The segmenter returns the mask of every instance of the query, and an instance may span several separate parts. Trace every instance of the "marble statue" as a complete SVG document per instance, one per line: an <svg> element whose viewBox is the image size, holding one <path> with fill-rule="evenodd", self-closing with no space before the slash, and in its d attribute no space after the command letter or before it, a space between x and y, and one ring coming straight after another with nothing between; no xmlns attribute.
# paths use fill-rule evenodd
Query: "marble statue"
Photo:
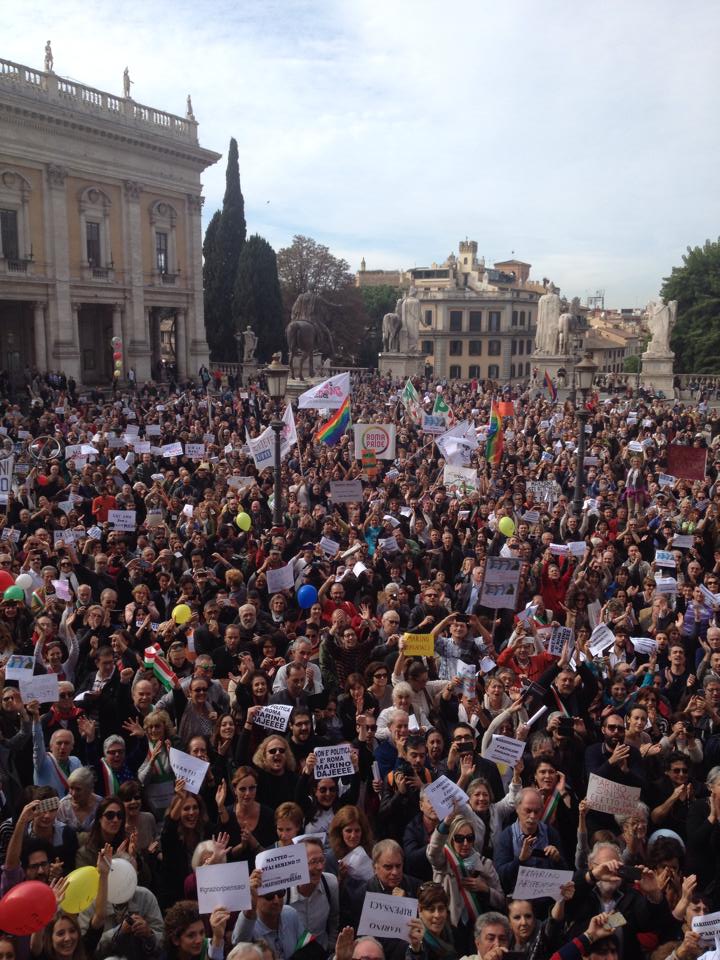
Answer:
<svg viewBox="0 0 720 960"><path fill-rule="evenodd" d="M131 94L131 89L132 81L130 80L129 69L126 65L123 74L123 93L125 98L130 98Z"/></svg>
<svg viewBox="0 0 720 960"><path fill-rule="evenodd" d="M384 314L382 325L382 330L383 348L384 352L396 353L399 351L402 322L400 315L397 312Z"/></svg>
<svg viewBox="0 0 720 960"><path fill-rule="evenodd" d="M243 332L243 361L247 363L255 360L255 351L258 343L258 339L252 328L248 325Z"/></svg>
<svg viewBox="0 0 720 960"><path fill-rule="evenodd" d="M299 379L303 380L303 367L306 359L308 363L310 377L314 376L314 353L319 352L322 358L334 358L334 346L331 328L334 319L342 310L342 306L325 300L323 297L311 291L306 291L298 296L292 308L290 321L285 330L288 346L290 373L291 378L295 377L295 359L299 357Z"/></svg>
<svg viewBox="0 0 720 960"><path fill-rule="evenodd" d="M189 93L186 100L186 119L195 121L191 97Z"/></svg>
<svg viewBox="0 0 720 960"><path fill-rule="evenodd" d="M54 63L54 59L51 46L51 42L52 41L48 40L45 45L44 64L44 70L48 73L53 72Z"/></svg>
<svg viewBox="0 0 720 960"><path fill-rule="evenodd" d="M676 321L677 311L677 301L673 300L666 304L661 301L651 301L646 308L647 316L647 324L652 336L646 351L645 356L673 356L670 346L670 337L672 329Z"/></svg>
<svg viewBox="0 0 720 960"><path fill-rule="evenodd" d="M419 352L419 333L421 313L420 301L416 298L416 287L410 287L408 293L399 303L398 313L401 319L400 338L400 352L415 354Z"/></svg>
<svg viewBox="0 0 720 960"><path fill-rule="evenodd" d="M551 356L558 354L559 350L560 320L561 300L558 294L558 289L550 282L547 287L547 292L538 300L538 316L535 340L535 353L540 355Z"/></svg>
<svg viewBox="0 0 720 960"><path fill-rule="evenodd" d="M573 315L569 310L560 315L558 323L558 353L562 356L568 356L570 348L570 334L572 329Z"/></svg>

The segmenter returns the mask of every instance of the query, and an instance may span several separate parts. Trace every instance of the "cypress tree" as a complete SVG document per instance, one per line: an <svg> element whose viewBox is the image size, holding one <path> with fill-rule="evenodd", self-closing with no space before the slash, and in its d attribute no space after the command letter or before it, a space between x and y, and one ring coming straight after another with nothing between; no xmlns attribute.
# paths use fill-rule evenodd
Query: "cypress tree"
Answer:
<svg viewBox="0 0 720 960"><path fill-rule="evenodd" d="M269 360L273 352L284 350L283 306L278 275L276 254L268 242L258 235L253 235L245 243L240 254L234 290L233 307L234 329L241 333L248 324L259 338L255 357L264 361Z"/></svg>
<svg viewBox="0 0 720 960"><path fill-rule="evenodd" d="M218 346L217 342L218 320L217 293L217 254L216 250L217 238L217 232L221 216L221 211L217 210L208 224L203 243L203 275L204 297L204 315L207 340L212 357L217 357Z"/></svg>

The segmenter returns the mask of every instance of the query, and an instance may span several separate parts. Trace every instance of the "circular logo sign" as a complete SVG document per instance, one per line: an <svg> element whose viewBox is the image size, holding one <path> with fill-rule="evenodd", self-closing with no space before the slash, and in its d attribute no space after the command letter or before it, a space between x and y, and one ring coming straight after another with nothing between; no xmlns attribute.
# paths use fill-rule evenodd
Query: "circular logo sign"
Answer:
<svg viewBox="0 0 720 960"><path fill-rule="evenodd" d="M365 431L363 435L362 442L363 448L373 452L377 455L381 454L389 448L390 444L390 436L388 431L381 426L372 426Z"/></svg>

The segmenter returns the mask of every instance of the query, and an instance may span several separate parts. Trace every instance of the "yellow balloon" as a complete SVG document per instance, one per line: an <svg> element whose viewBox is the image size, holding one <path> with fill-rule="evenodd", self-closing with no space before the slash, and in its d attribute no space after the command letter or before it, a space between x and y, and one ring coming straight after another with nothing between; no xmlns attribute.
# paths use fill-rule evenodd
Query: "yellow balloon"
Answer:
<svg viewBox="0 0 720 960"><path fill-rule="evenodd" d="M499 520L498 527L499 531L506 537L511 537L515 531L515 524L511 517L504 516Z"/></svg>
<svg viewBox="0 0 720 960"><path fill-rule="evenodd" d="M191 608L185 604L179 604L172 610L172 619L179 625L183 625L190 621L192 614Z"/></svg>
<svg viewBox="0 0 720 960"><path fill-rule="evenodd" d="M250 516L244 512L240 512L236 517L235 521L240 530L246 532L250 530L252 523Z"/></svg>
<svg viewBox="0 0 720 960"><path fill-rule="evenodd" d="M67 876L68 886L64 897L60 905L65 912L72 914L76 914L86 909L96 898L99 886L99 873L95 866L85 866L75 870Z"/></svg>

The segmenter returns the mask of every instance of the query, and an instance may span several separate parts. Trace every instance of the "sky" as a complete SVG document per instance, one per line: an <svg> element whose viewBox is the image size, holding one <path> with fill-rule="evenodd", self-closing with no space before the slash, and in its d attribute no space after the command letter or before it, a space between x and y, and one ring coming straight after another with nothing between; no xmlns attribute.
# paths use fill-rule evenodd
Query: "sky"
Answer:
<svg viewBox="0 0 720 960"><path fill-rule="evenodd" d="M644 307L688 247L720 234L718 90L720 86L720 5L713 0L603 0L517 0L513 3L443 3L438 0L206 0L95 2L30 0L5 8L0 57L41 68L45 41L52 39L56 74L121 94L123 68L128 65L136 101L184 116L186 94L191 93L202 145L226 154L230 136L237 138L249 233L260 233L278 250L300 233L326 244L356 271L364 255L368 269L405 269L443 261L465 236L476 240L487 263L514 257L532 263L532 278L549 277L570 298L604 290L606 307ZM222 203L226 156L204 174L205 222Z"/></svg>

